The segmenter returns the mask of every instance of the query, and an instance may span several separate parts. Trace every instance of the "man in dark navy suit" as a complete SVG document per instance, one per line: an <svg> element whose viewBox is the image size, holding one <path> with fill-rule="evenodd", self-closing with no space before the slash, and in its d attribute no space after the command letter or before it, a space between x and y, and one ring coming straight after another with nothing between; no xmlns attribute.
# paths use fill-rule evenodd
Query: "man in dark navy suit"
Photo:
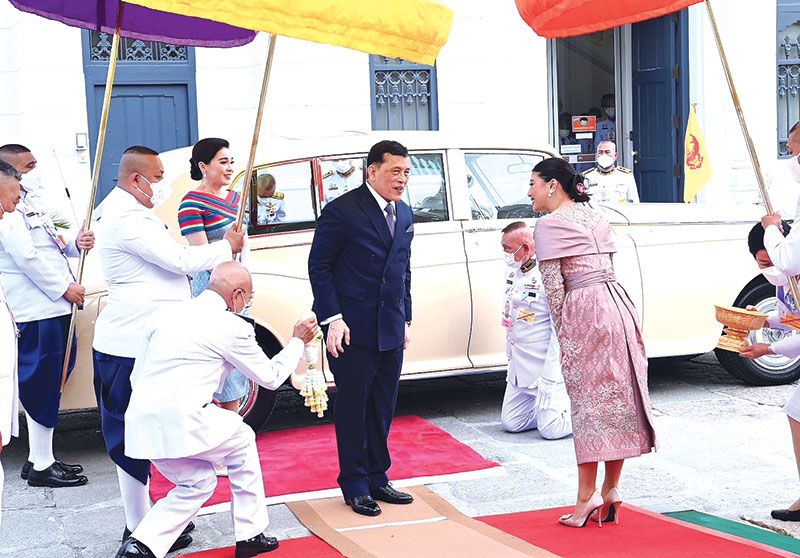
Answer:
<svg viewBox="0 0 800 558"><path fill-rule="evenodd" d="M404 350L408 343L407 328L411 321L410 272L410 247L413 236L413 217L411 209L401 200L410 172L410 161L407 149L397 142L385 140L374 145L367 156L367 182L327 204L320 215L309 257L309 273L314 299L313 309L326 330L328 359L337 387L334 415L340 470L338 481L346 502L356 513L373 516L382 513L375 499L394 504L411 504L412 496L393 489L386 474L391 464L387 439L394 413Z"/></svg>

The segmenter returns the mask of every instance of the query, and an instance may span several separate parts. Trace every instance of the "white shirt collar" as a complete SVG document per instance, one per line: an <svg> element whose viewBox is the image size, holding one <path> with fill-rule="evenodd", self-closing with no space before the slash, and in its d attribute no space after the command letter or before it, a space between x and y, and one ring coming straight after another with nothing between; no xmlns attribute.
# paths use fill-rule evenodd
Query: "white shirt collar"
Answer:
<svg viewBox="0 0 800 558"><path fill-rule="evenodd" d="M207 288L198 295L195 299L198 303L201 303L209 306L218 307L221 309L227 310L227 304L224 300L219 294L214 291Z"/></svg>
<svg viewBox="0 0 800 558"><path fill-rule="evenodd" d="M395 202L386 200L372 187L368 181L365 181L367 187L369 191L372 195L376 201L381 211L385 212L385 209L388 203L393 204L392 205L396 215L396 209Z"/></svg>

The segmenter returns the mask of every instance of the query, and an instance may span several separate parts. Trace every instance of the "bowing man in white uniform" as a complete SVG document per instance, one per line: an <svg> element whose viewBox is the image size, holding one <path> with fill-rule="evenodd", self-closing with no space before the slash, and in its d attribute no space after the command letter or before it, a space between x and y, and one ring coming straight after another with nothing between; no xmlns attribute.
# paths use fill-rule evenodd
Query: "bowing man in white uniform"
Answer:
<svg viewBox="0 0 800 558"><path fill-rule="evenodd" d="M292 339L271 361L257 344L253 326L235 314L243 310L252 296L252 282L249 272L237 262L218 265L212 272L208 289L194 299L168 306L155 312L144 330L144 343L131 376L133 392L125 417L126 452L134 458L150 460L175 486L166 497L157 502L116 554L117 558L161 558L214 491L217 481L214 463L227 466L232 492L232 510L236 543L235 558L248 558L278 548L277 539L262 534L269 523L262 476L253 430L236 414L212 404L213 395L230 372L236 369L267 389L277 389L299 366L305 344L312 340L318 328L314 317L295 323Z"/></svg>
<svg viewBox="0 0 800 558"><path fill-rule="evenodd" d="M37 161L27 147L17 144L0 145L0 158L11 165L22 175L21 200L14 211L4 215L5 233L0 240L0 269L8 302L20 333L17 345L19 396L26 413L29 437L29 455L20 474L31 486L68 487L84 485L88 480L79 464L69 464L56 460L53 454L53 433L57 423L61 397L60 386L70 321L72 304L83 304L85 289L77 282L67 258L79 256L79 250L90 250L94 245L94 232L79 232L75 241L66 242L56 229L48 212L34 203L25 188L25 175L36 167ZM74 338L69 369L71 373L76 353L76 342Z"/></svg>
<svg viewBox="0 0 800 558"><path fill-rule="evenodd" d="M151 314L165 304L190 299L191 291L187 275L210 269L223 262L232 260L233 255L242 250L243 234L231 228L222 240L204 245L190 246L179 244L170 234L165 224L151 209L170 197L169 185L162 184L163 166L156 152L146 147L132 146L125 151L120 162L118 184L105 200L101 222L103 237L99 247L102 267L108 290L108 302L96 321L93 349L95 392L101 414L101 426L108 454L116 465L126 522L123 539L134 530L151 507L147 487L150 465L149 461L127 457L124 443L124 417L131 395L130 377L135 358L144 339L144 329ZM174 550L187 546L192 539L185 533L175 543Z"/></svg>
<svg viewBox="0 0 800 558"><path fill-rule="evenodd" d="M509 361L506 389L501 414L502 427L509 432L520 432L536 428L544 439L558 439L572 434L571 408L561 369L559 348L540 272L536 264L532 230L522 221L510 223L503 231L501 243L508 268L502 323L507 331L507 353Z"/></svg>
<svg viewBox="0 0 800 558"><path fill-rule="evenodd" d="M17 343L18 332L14 318L6 299L2 285L2 274L0 274L0 453L2 453L2 448L10 442L12 436L18 436L18 418ZM9 164L0 159L0 238L5 234L4 223L4 217L6 213L13 213L20 199L19 173ZM2 522L2 496L4 481L4 473L0 462L0 526Z"/></svg>

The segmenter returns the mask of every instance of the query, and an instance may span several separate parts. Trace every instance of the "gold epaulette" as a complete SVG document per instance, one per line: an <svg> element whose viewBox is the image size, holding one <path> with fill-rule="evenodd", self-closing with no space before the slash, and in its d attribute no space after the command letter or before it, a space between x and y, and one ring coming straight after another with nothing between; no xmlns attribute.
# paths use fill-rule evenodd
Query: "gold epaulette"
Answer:
<svg viewBox="0 0 800 558"><path fill-rule="evenodd" d="M632 173L632 170L625 167L619 166L617 166L616 169L622 172L627 173Z"/></svg>
<svg viewBox="0 0 800 558"><path fill-rule="evenodd" d="M275 192L272 196L273 199L281 200L285 198L285 194L281 192Z"/></svg>
<svg viewBox="0 0 800 558"><path fill-rule="evenodd" d="M322 178L325 179L333 175L333 171L331 170L330 170L323 174Z"/></svg>

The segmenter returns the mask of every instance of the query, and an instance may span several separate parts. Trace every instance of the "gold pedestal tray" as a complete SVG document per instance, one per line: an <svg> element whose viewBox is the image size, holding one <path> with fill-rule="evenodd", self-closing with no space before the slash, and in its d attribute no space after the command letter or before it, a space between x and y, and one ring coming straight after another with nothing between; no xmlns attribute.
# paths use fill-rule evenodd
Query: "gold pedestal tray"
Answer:
<svg viewBox="0 0 800 558"><path fill-rule="evenodd" d="M762 328L767 318L767 314L734 307L729 307L715 306L716 312L716 320L726 326L717 344L717 348L734 352L739 352L749 345L748 338L750 331L756 330Z"/></svg>

